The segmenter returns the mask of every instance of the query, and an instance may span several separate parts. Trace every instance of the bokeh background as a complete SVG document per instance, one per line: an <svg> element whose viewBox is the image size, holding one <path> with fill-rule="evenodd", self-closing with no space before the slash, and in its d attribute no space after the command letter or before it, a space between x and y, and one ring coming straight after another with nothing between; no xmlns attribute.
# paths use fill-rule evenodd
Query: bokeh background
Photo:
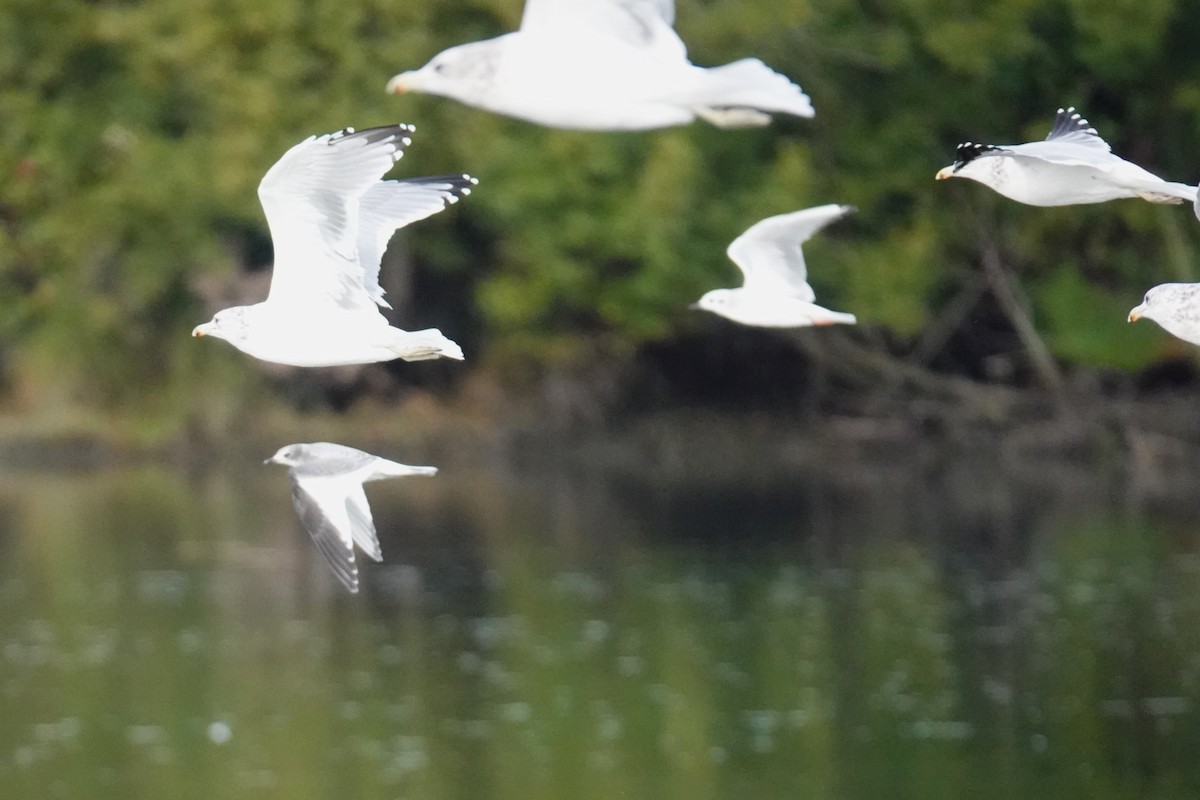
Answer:
<svg viewBox="0 0 1200 800"><path fill-rule="evenodd" d="M1131 201L1057 209L1022 207L968 181L934 182L961 140L1013 143L1043 138L1059 106L1076 105L1121 155L1170 180L1200 179L1200 8L1178 0L678 0L677 28L700 66L756 55L810 92L818 116L729 132L704 126L620 135L549 131L436 98L385 95L386 80L451 45L510 31L520 20L520 0L0 0L0 796L26 798L688 798L1065 798L1161 800L1200 796L1199 387L1194 348L1126 315L1152 284L1196 277L1200 228L1191 208ZM396 176L469 171L481 184L466 201L397 235L381 273L402 327L436 326L463 345L468 360L307 371L271 367L189 331L217 308L265 297L273 255L255 186L283 151L310 134L401 122L418 126ZM405 462L439 465L439 476L369 486L385 561L363 567L361 595L342 593L292 513L285 474L259 462L285 442L334 439ZM757 331L686 309L704 290L738 281L724 247L758 218L833 201L860 209L805 246L818 297L862 323L838 330Z"/></svg>

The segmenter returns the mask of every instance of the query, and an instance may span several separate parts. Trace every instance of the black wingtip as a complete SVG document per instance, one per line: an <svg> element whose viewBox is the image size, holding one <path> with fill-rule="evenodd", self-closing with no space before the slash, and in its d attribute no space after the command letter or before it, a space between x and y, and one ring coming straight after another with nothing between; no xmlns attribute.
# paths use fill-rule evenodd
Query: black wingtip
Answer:
<svg viewBox="0 0 1200 800"><path fill-rule="evenodd" d="M411 145L412 141L411 136L415 131L415 126L406 122L394 125L377 127L359 130L349 126L329 135L327 143L333 145L352 140L363 140L367 144L375 144L380 142L393 141L397 143L397 159L404 147Z"/></svg>
<svg viewBox="0 0 1200 800"><path fill-rule="evenodd" d="M466 174L445 175L406 179L403 183L419 184L443 188L452 195L447 201L453 203L462 197L468 196L479 183L478 179Z"/></svg>
<svg viewBox="0 0 1200 800"><path fill-rule="evenodd" d="M952 169L956 172L969 163L982 155L991 152L999 152L1001 148L991 145L969 142L963 142L956 147L956 159Z"/></svg>
<svg viewBox="0 0 1200 800"><path fill-rule="evenodd" d="M1076 134L1090 135L1099 137L1097 130L1072 106L1070 107L1057 109L1054 123L1050 132L1047 136L1047 141Z"/></svg>

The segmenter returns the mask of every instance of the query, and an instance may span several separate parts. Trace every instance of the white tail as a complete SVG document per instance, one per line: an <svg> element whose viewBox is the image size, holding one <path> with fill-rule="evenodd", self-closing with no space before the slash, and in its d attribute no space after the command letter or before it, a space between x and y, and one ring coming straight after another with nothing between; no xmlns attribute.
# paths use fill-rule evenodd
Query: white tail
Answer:
<svg viewBox="0 0 1200 800"><path fill-rule="evenodd" d="M696 113L717 125L721 115L714 116L712 109L746 108L767 112L779 112L809 118L815 114L809 97L799 87L784 76L772 70L758 59L749 58L705 70L697 94L697 102L704 110ZM745 120L755 120L755 115L747 115ZM733 125L741 118L735 115Z"/></svg>
<svg viewBox="0 0 1200 800"><path fill-rule="evenodd" d="M439 468L428 466L413 466L402 464L384 459L380 460L375 466L375 471L367 480L376 480L388 477L423 476L433 476L437 474Z"/></svg>
<svg viewBox="0 0 1200 800"><path fill-rule="evenodd" d="M1180 183L1164 181L1160 184L1154 185L1138 192L1141 197L1151 202L1161 203L1178 204L1186 201L1196 203L1198 187Z"/></svg>
<svg viewBox="0 0 1200 800"><path fill-rule="evenodd" d="M458 360L463 360L464 356L460 346L446 337L438 329L425 329L420 331L410 332L403 332L403 336L392 347L399 357L407 361L430 360L443 357Z"/></svg>
<svg viewBox="0 0 1200 800"><path fill-rule="evenodd" d="M372 481L395 477L420 476L435 476L439 470L435 467L427 466L411 466L380 458L373 464L373 472L363 480Z"/></svg>

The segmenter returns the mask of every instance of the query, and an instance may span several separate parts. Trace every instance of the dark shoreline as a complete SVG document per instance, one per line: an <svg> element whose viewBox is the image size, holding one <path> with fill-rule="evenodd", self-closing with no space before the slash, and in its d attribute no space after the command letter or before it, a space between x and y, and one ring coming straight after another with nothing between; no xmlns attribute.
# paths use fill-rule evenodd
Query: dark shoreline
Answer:
<svg viewBox="0 0 1200 800"><path fill-rule="evenodd" d="M251 428L226 431L224 436L189 428L156 442L138 443L109 426L22 425L20 415L9 415L0 438L0 464L4 470L89 470L146 463L162 463L195 467L272 450L282 440L340 439L404 450L418 457L460 464L519 466L549 460L596 469L681 471L747 469L747 463L798 464L813 462L883 467L984 455L1016 471L1063 467L1127 470L1171 476L1200 475L1200 392L1178 389L1111 396L1088 392L1025 390L970 383L959 379L970 399L907 392L893 397L837 392L811 403L753 409L659 402L654 407L607 414L575 413L541 397L497 404L507 410L468 408L462 398L441 402L426 395L391 406L363 402L344 413L267 414Z"/></svg>

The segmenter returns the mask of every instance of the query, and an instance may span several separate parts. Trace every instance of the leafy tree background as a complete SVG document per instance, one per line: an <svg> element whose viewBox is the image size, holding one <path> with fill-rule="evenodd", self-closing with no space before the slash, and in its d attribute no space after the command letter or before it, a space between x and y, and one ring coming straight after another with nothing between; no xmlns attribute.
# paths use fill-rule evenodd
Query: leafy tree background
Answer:
<svg viewBox="0 0 1200 800"><path fill-rule="evenodd" d="M1171 180L1200 179L1200 9L1181 0L679 0L677 25L695 63L710 66L753 54L800 83L815 101L814 121L779 118L767 128L724 132L702 124L648 133L602 134L546 130L436 98L384 95L389 75L418 66L444 47L501 33L519 24L520 1L402 2L167 0L120 2L4 0L0 19L0 402L17 409L95 406L154 418L275 391L259 365L220 343L191 341L189 331L212 312L203 288L270 267L269 239L254 190L262 174L288 147L311 133L407 121L419 128L398 176L468 170L482 181L469 200L404 232L388 254L393 293L405 327L437 325L469 351L462 370L503 382L607 360L622 363L648 346L681 341L700 349L744 333L685 308L705 290L739 280L723 251L732 238L761 217L828 202L854 203L861 211L806 247L818 296L832 307L854 311L863 325L845 334L864 347L935 370L1000 381L1041 381L1037 347L1054 370L1129 372L1190 352L1151 324L1127 326L1125 312L1156 282L1194 279L1199 230L1191 209L1130 201L1050 210L1020 206L968 181L933 182L961 139L1012 143L1044 137L1058 105L1076 105L1122 155Z"/></svg>

